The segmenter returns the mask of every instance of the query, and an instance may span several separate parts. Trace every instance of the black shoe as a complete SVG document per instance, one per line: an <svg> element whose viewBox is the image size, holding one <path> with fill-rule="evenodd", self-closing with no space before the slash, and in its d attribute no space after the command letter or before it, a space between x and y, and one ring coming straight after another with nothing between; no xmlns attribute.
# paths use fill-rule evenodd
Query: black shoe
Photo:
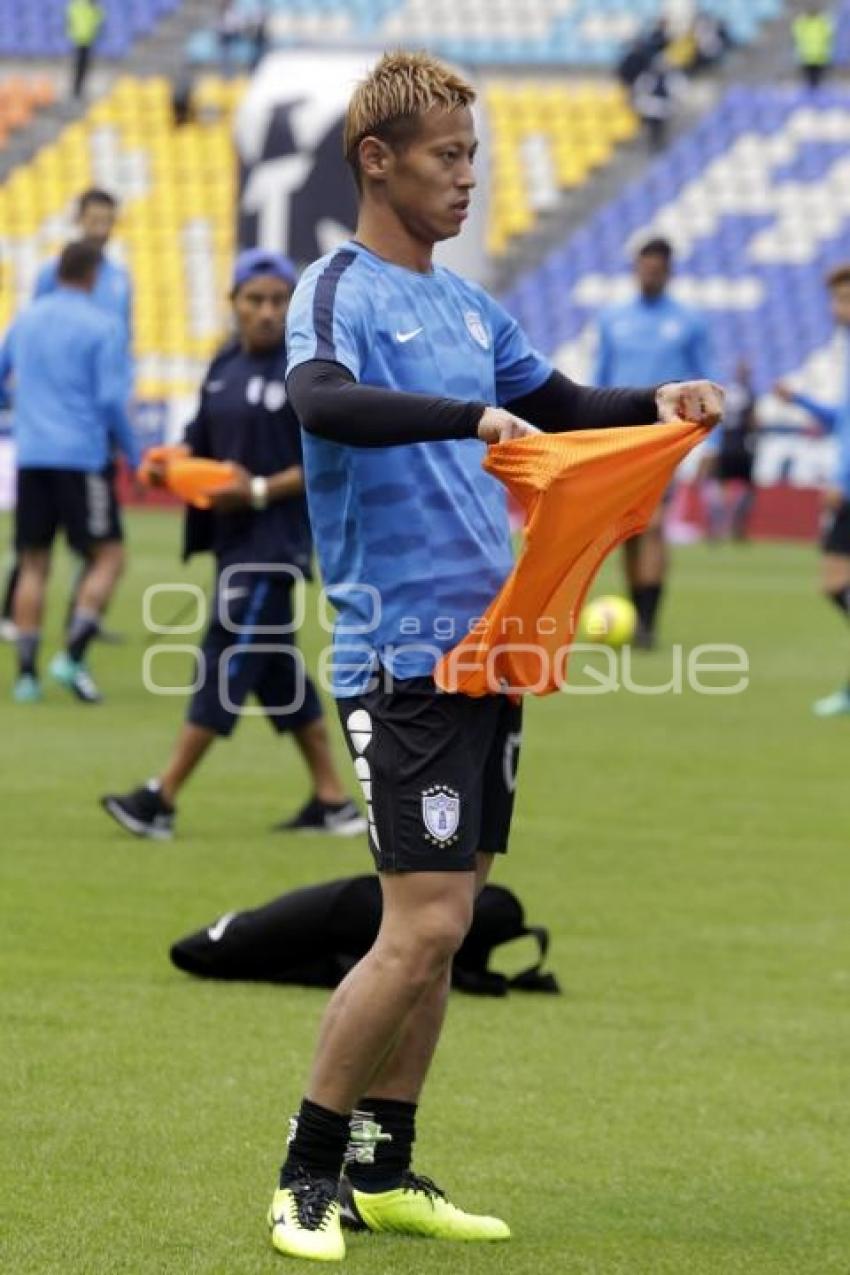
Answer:
<svg viewBox="0 0 850 1275"><path fill-rule="evenodd" d="M367 820L360 812L353 800L348 799L341 803L326 803L313 796L294 817L275 824L272 831L285 832L311 832L344 837L351 837L365 833L367 829Z"/></svg>
<svg viewBox="0 0 850 1275"><path fill-rule="evenodd" d="M124 829L136 836L159 840L172 839L176 809L165 802L156 788L146 785L123 795L107 795L101 798L101 805Z"/></svg>

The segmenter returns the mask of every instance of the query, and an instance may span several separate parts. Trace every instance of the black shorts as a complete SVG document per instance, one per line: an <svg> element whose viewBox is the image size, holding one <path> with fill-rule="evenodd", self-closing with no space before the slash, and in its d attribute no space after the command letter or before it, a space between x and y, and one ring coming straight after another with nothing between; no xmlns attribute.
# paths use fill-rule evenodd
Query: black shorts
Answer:
<svg viewBox="0 0 850 1275"><path fill-rule="evenodd" d="M838 507L825 512L822 519L821 538L821 547L823 552L842 556L850 557L850 501L843 501Z"/></svg>
<svg viewBox="0 0 850 1275"><path fill-rule="evenodd" d="M315 687L309 678L293 632L292 579L284 575L228 570L217 577L215 611L198 654L197 687L188 709L188 721L225 737L231 734L239 717L247 712L245 702L251 694L259 701L263 714L278 733L299 729L322 717L322 707Z"/></svg>
<svg viewBox="0 0 850 1275"><path fill-rule="evenodd" d="M739 481L752 486L753 480L754 456L746 452L730 452L725 454L721 451L717 458L716 476L719 482L732 481Z"/></svg>
<svg viewBox="0 0 850 1275"><path fill-rule="evenodd" d="M81 556L88 556L94 545L122 538L120 515L114 489L114 482L108 477L109 471L94 473L76 470L48 468L21 468L17 475L15 547L17 551L50 548L60 527L70 547Z"/></svg>
<svg viewBox="0 0 850 1275"><path fill-rule="evenodd" d="M337 706L354 765L367 804L371 847L379 872L474 870L476 851L495 853L506 852L512 815L521 737L522 708L503 696L469 697L438 692L431 676L396 681L390 690L382 685L359 696L339 700Z"/></svg>

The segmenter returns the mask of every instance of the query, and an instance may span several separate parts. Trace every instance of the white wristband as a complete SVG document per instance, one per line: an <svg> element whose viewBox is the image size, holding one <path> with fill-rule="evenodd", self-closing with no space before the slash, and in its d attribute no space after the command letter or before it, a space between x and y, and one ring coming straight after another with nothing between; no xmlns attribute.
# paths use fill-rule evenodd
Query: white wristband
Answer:
<svg viewBox="0 0 850 1275"><path fill-rule="evenodd" d="M251 505L254 510L261 511L267 507L269 501L268 482L266 478L262 476L256 476L251 479Z"/></svg>

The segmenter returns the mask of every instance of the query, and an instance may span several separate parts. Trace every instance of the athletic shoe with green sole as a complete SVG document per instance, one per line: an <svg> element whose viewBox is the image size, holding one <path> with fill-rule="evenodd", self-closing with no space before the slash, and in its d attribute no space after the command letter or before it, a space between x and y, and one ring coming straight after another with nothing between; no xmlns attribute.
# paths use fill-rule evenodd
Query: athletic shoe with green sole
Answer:
<svg viewBox="0 0 850 1275"><path fill-rule="evenodd" d="M268 1216L272 1244L277 1251L287 1256L325 1262L340 1261L345 1257L345 1244L340 1225L340 1208L336 1181L323 1178L314 1178L301 1169L297 1178L275 1192Z"/></svg>
<svg viewBox="0 0 850 1275"><path fill-rule="evenodd" d="M66 652L60 652L52 659L49 669L51 677L57 682L73 693L78 700L85 703L96 704L102 702L102 696L83 662L74 661Z"/></svg>
<svg viewBox="0 0 850 1275"><path fill-rule="evenodd" d="M407 1171L400 1187L386 1192L374 1193L357 1191L344 1176L340 1182L340 1198L343 1223L352 1229L366 1229L375 1233L387 1233L468 1242L488 1242L509 1240L511 1233L508 1225L498 1218L467 1213L450 1202L443 1191L427 1178Z"/></svg>
<svg viewBox="0 0 850 1275"><path fill-rule="evenodd" d="M39 703L42 699L42 692L39 680L30 674L24 674L19 677L14 685L12 695L14 702L21 704Z"/></svg>
<svg viewBox="0 0 850 1275"><path fill-rule="evenodd" d="M812 707L813 712L817 717L825 718L850 714L850 689L845 688L815 702Z"/></svg>

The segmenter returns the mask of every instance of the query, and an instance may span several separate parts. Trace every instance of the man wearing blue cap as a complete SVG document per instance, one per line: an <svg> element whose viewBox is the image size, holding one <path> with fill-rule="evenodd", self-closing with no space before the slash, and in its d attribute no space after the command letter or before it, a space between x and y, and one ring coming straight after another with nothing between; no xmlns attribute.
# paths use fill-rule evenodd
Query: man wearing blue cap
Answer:
<svg viewBox="0 0 850 1275"><path fill-rule="evenodd" d="M312 543L305 498L299 423L285 395L285 319L296 280L293 263L278 254L252 248L236 258L231 297L236 327L235 338L214 357L202 386L198 411L183 440L191 455L230 462L235 472L231 483L213 497L210 511L188 510L183 557L209 549L216 555L217 575L215 611L198 656L197 688L169 761L159 776L127 794L104 796L102 805L126 830L138 836L167 840L173 833L176 796L217 737L230 736L247 697L255 695L275 731L293 733L313 781L311 798L294 817L276 826L283 831L311 830L351 836L366 830L365 821L344 790L334 764L321 705L293 641L292 591L296 579L310 575Z"/></svg>

